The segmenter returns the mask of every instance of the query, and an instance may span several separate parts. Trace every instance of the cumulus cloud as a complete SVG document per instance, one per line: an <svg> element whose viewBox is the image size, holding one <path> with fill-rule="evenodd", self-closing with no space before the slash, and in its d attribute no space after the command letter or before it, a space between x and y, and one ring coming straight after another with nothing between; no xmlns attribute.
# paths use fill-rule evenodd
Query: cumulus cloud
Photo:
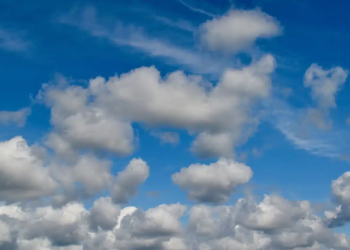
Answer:
<svg viewBox="0 0 350 250"><path fill-rule="evenodd" d="M132 159L126 168L115 176L111 172L112 162L99 158L92 154L81 154L73 161L61 161L63 160L49 154L45 159L38 154L37 146L28 146L27 142L21 137L15 137L7 141L0 142L0 201L11 202L9 203L39 200L46 196L53 206L61 207L68 203L77 199L85 199L90 198L97 194L102 192L111 191L112 195L113 201L117 203L127 203L128 199L137 194L137 188L149 177L149 167L142 159ZM107 201L100 201L99 204L107 205Z"/></svg>
<svg viewBox="0 0 350 250"><path fill-rule="evenodd" d="M114 202L117 203L127 203L128 199L129 198L137 194L137 188L148 178L149 174L149 167L146 162L140 159L133 159L126 168L125 170L121 171L115 179L112 185L111 195Z"/></svg>
<svg viewBox="0 0 350 250"><path fill-rule="evenodd" d="M273 37L281 33L281 29L277 21L270 16L258 10L231 10L226 14L208 21L201 26L200 33L202 43L211 50L219 50L231 53L238 52L250 48L258 38L268 38Z"/></svg>
<svg viewBox="0 0 350 250"><path fill-rule="evenodd" d="M90 223L91 227L96 229L100 228L103 230L109 230L113 229L118 221L118 219L120 215L120 210L121 210L119 206L114 204L113 203L110 197L105 197L107 198L101 198L95 201L93 206L90 211Z"/></svg>
<svg viewBox="0 0 350 250"><path fill-rule="evenodd" d="M89 149L95 151L107 151L120 155L126 155L131 153L134 147L133 131L131 123L136 122L153 127L164 127L182 129L199 136L193 146L193 152L197 153L202 156L231 156L235 145L243 142L251 135L258 123L258 119L254 115L254 107L263 99L269 96L271 87L270 76L275 66L274 58L268 54L250 65L241 69L227 69L218 84L214 87L206 88L201 77L188 75L181 71L172 72L162 79L160 72L153 67L143 67L121 75L112 77L108 80L98 77L89 81L89 86L85 88L67 83L64 79L56 85L44 85L43 89L38 96L51 110L51 122L55 129L48 137L47 144L61 155L68 157L76 150ZM214 147L220 144L225 141L224 145L217 148ZM211 141L215 141L215 145L211 145Z"/></svg>
<svg viewBox="0 0 350 250"><path fill-rule="evenodd" d="M332 211L326 211L326 215L328 218L328 222L330 227L336 227L341 226L350 221L350 172L346 172L336 180L333 181L331 187L335 202L338 206L337 208L336 208Z"/></svg>
<svg viewBox="0 0 350 250"><path fill-rule="evenodd" d="M264 231L270 233L290 226L305 218L307 214L311 212L310 202L306 201L300 202L292 202L285 199L279 196L272 195L270 196L266 196L261 203L257 204L253 203L249 200L242 200L237 203L237 207L239 208L237 217L241 224L248 228L253 229L259 231Z"/></svg>
<svg viewBox="0 0 350 250"><path fill-rule="evenodd" d="M113 203L111 197L106 197L96 200L90 210L85 208L83 204L76 202L72 202L60 208L55 208L51 206L41 206L34 208L23 208L20 204L6 205L0 206L0 249L17 249L30 250L34 249L57 250L80 250L84 249L93 250L122 249L128 250L137 249L158 249L162 250L187 249L217 249L222 250L231 248L238 249L259 249L263 250L286 249L302 250L335 249L350 249L350 239L344 234L336 233L324 223L324 219L315 213L309 201L292 201L276 195L265 195L264 199L260 201L255 199L251 196L241 198L235 203L231 205L221 206L196 205L189 208L179 203L175 204L161 205L143 211L134 207L126 207L122 209L117 205ZM332 189L339 198L339 202L347 202L345 196L344 175L332 183Z"/></svg>
<svg viewBox="0 0 350 250"><path fill-rule="evenodd" d="M51 107L51 122L56 128L55 132L49 135L46 144L52 148L63 158L71 157L74 150L86 149L90 149L98 151L103 150L109 151L122 156L131 153L133 146L133 131L131 125L113 116L109 116L104 109L99 108L92 103L88 103L88 98L91 96L90 89L85 89L79 86L72 86L66 87L67 81L63 78L58 78L55 86L44 85L44 89L39 93L37 98L44 101L47 106ZM94 82L100 79L96 79L90 84L95 84Z"/></svg>
<svg viewBox="0 0 350 250"><path fill-rule="evenodd" d="M17 125L18 127L22 127L25 125L27 118L31 113L31 109L29 108L24 108L17 111L0 111L0 124L10 125L13 124Z"/></svg>
<svg viewBox="0 0 350 250"><path fill-rule="evenodd" d="M332 227L345 224L350 218L349 199L350 173L345 173L331 184L336 208L322 216L314 210L310 201L289 200L277 195L265 195L262 200L244 196L229 205L217 205L227 201L238 187L249 182L253 174L251 168L234 160L234 150L253 134L259 123L261 107L271 95L271 75L275 68L275 59L270 55L266 55L247 66L239 68L226 68L218 81L211 85L198 76L188 75L181 71L172 72L164 76L154 67L143 67L106 79L102 77L91 79L85 84L77 84L59 76L54 83L44 85L37 98L50 108L52 129L44 139L44 146L29 146L22 137L16 137L8 141L0 142L0 200L5 203L0 203L0 250L128 250L145 249L168 250L222 250L233 249L288 250L350 249L350 239L344 234L334 232ZM227 157L210 164L192 164L171 175L172 181L182 189L191 200L202 203L189 207L179 203L161 205L143 210L135 207L119 207L137 195L139 187L149 178L150 168L143 159L132 159L126 167L115 175L111 171L113 157L130 155L137 146L132 125L137 123L152 129L183 129L195 138L190 149L199 157ZM201 33L203 41L210 50L222 50L232 53L247 49L259 38L268 38L279 34L281 28L274 19L258 10L246 11L232 10L224 16L207 22L202 26ZM116 44L137 48L154 56L168 57L180 64L194 66L207 64L203 57L159 42L140 35L131 36L129 31L110 34L108 29L101 27L95 19L94 12L86 12L83 20L63 20L89 31L93 36L103 37ZM335 94L346 79L347 72L339 68L324 70L314 65L305 73L305 86L310 87L316 107L310 116L316 121L320 120L318 111L324 112L335 106ZM277 118L277 126L294 142L315 153L326 153L332 156L337 155L328 144L313 145L313 141L300 139L296 133L299 114L294 114L294 109L273 110ZM167 132L155 135L165 142L176 144L179 140L179 135ZM25 114L0 113L0 120L18 123ZM98 197L90 207L82 202ZM205 67L197 67L199 72L213 72ZM196 12L204 12L190 6L186 6Z"/></svg>
<svg viewBox="0 0 350 250"><path fill-rule="evenodd" d="M92 155L81 155L76 162L69 164L63 164L57 161L51 162L48 167L51 175L56 179L60 186L60 192L54 195L53 199L54 205L63 205L71 200L92 196L103 191L110 189L114 177L111 173L111 162L97 158Z"/></svg>
<svg viewBox="0 0 350 250"><path fill-rule="evenodd" d="M16 137L8 141L0 142L0 199L11 202L29 199L39 198L42 196L51 195L57 187L57 183L53 180L49 174L48 169L43 166L43 162L36 156L33 153L32 149L22 137Z"/></svg>
<svg viewBox="0 0 350 250"><path fill-rule="evenodd" d="M100 172L109 173L109 163L92 158L88 155L82 158L70 167L71 173L66 179L46 170L42 165L34 167L30 172L26 172L26 162L37 163L38 159L30 155L30 148L22 138L16 138L2 143L0 152L6 153L6 157L0 157L5 161L11 156L15 167L17 159L21 162L25 176L20 183L26 187L16 199L21 198L30 192L29 198L43 195L31 181L30 173L35 173L37 177L42 175L41 170L50 181L50 172L61 185L64 180L80 182L92 191L99 190L104 181L112 185L111 196L96 200L89 211L80 202L72 202L60 207L45 206L26 209L17 204L0 206L0 247L7 249L41 249L53 250L70 249L74 250L89 249L133 249L143 247L168 250L177 249L224 249L231 245L239 249L315 249L323 247L338 249L350 249L350 240L344 235L335 233L324 224L324 219L314 214L310 201L291 201L275 195L267 196L260 202L249 197L240 199L232 206L218 206L196 205L190 209L188 223L182 224L182 218L187 208L182 204L163 205L143 211L133 207L120 208L116 203L123 203L136 194L136 189L148 176L149 168L145 162L139 159L132 160L128 166L115 177L106 174L107 181ZM172 176L173 181L186 191L190 198L203 202L219 203L227 200L236 187L249 181L252 174L251 169L243 164L223 159L210 165L193 164ZM343 207L348 206L347 181L349 173L346 173L332 184L332 189L338 203ZM326 220L340 218L343 208L334 213L332 218L328 212ZM35 184L44 182L40 179L35 179ZM33 189L39 193L32 197ZM50 184L44 184L45 189Z"/></svg>
<svg viewBox="0 0 350 250"><path fill-rule="evenodd" d="M94 197L97 194L101 194L104 192L110 192L113 203L127 203L129 199L137 194L137 188L149 177L149 166L141 159L132 159L125 169L119 172L114 176L111 172L111 162L97 158L91 155L81 155L77 161L73 164L63 164L59 162L52 162L48 167L50 171L50 175L59 183L59 192L52 196L53 205L60 207L75 200L83 200ZM109 199L100 201L95 206L108 206Z"/></svg>
<svg viewBox="0 0 350 250"><path fill-rule="evenodd" d="M252 176L252 170L247 166L241 163L226 159L222 159L217 162L209 165L194 164L186 168L181 169L181 171L172 175L172 181L187 193L189 198L198 202L221 203L227 201L234 190L240 185L247 183Z"/></svg>

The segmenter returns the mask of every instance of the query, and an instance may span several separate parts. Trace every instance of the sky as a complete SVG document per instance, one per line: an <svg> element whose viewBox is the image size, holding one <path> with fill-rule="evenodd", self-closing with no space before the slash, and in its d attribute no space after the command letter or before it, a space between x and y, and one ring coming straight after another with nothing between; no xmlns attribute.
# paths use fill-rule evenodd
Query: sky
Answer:
<svg viewBox="0 0 350 250"><path fill-rule="evenodd" d="M329 1L213 0L46 1L36 0L30 2L0 0L0 250L261 250L294 249L299 250L350 249L350 171L350 144L349 62L346 48L350 42L348 9L350 4L344 1L336 5Z"/></svg>

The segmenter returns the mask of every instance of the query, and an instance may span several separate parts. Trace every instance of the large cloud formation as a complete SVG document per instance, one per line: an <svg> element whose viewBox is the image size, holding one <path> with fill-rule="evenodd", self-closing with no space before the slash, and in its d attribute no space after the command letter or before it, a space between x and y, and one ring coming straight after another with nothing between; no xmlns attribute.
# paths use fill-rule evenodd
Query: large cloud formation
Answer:
<svg viewBox="0 0 350 250"><path fill-rule="evenodd" d="M138 187L149 177L149 166L142 159L132 159L125 169L114 175L109 172L110 163L96 158L92 155L81 155L78 161L74 161L71 165L58 165L56 157L45 164L21 136L1 143L1 170L4 175L0 191L1 199L9 202L0 206L0 249L29 250L35 249L58 250L161 249L167 250L180 249L260 249L264 250L287 249L350 249L350 239L344 234L334 232L332 228L349 220L349 173L344 174L332 183L332 189L337 207L332 211L325 211L325 216L320 216L309 201L292 201L277 195L266 195L262 200L256 199L250 195L239 199L233 205L220 205L214 206L203 204L207 202L217 204L226 201L239 185L247 183L253 175L250 167L230 159L221 159L209 165L193 164L172 175L173 181L187 192L189 198L195 200L200 204L188 206L179 203L158 205L145 211L132 207L121 207L120 204L127 203L129 198L136 195ZM69 190L81 191L85 187L85 194L93 194L105 189L111 194L96 200L88 210L76 195L58 205L56 201L58 196L66 194ZM26 201L39 201L42 196L47 197L32 205Z"/></svg>
<svg viewBox="0 0 350 250"><path fill-rule="evenodd" d="M269 96L271 87L270 74L274 71L275 61L271 55L266 55L256 62L241 69L227 69L218 84L209 88L204 85L202 77L187 75L180 71L173 72L162 78L160 73L155 67L144 67L136 69L128 73L112 77L108 80L98 77L89 81L89 85L85 87L69 84L65 79L59 78L54 85L44 85L43 90L39 93L38 98L51 108L51 122L56 129L48 136L47 145L54 149L58 154L67 158L73 158L72 153L84 149L91 149L95 151L105 150L120 155L126 155L131 153L135 145L134 135L131 123L136 122L154 127L165 127L183 129L198 135L193 144L192 150L199 155L205 157L229 157L233 155L234 144L238 144L246 140L254 129L258 121L254 116L254 106L260 100Z"/></svg>
<svg viewBox="0 0 350 250"><path fill-rule="evenodd" d="M50 206L28 209L24 209L16 205L8 205L0 208L0 229L2 233L0 240L0 249L16 249L27 250L36 249L95 250L120 249L124 250L133 249L162 249L166 250L181 249L275 249L326 249L350 249L350 239L343 234L335 233L327 227L322 218L314 214L310 201L290 201L275 195L271 195L264 198L260 203L249 197L239 199L235 205L225 206L217 206L197 205L189 208L180 204L163 205L143 211L133 207L121 208L117 205L113 204L110 198L101 198L95 201L92 208L87 211L80 202L72 202L60 208L54 208ZM187 210L189 216L188 221L184 226L181 221ZM13 248L5 248L11 244Z"/></svg>

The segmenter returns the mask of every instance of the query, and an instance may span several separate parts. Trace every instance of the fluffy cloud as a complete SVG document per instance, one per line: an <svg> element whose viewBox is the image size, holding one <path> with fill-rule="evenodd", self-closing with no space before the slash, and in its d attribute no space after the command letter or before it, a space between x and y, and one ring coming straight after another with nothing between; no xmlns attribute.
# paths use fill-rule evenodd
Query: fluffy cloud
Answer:
<svg viewBox="0 0 350 250"><path fill-rule="evenodd" d="M316 64L312 64L308 69L305 74L304 81L305 86L311 88L312 94L313 99L321 109L326 109L331 108L336 106L335 100L335 96L342 86L346 80L349 72L340 67L335 67L331 69L327 70L323 69L323 68Z"/></svg>
<svg viewBox="0 0 350 250"><path fill-rule="evenodd" d="M120 249L126 250L150 248L163 250L184 249L254 249L269 250L280 249L309 250L326 248L339 249L350 249L350 240L343 234L335 233L324 225L322 218L314 215L308 201L290 201L277 196L267 196L260 203L248 197L240 199L235 205L227 206L214 206L201 205L193 206L189 211L188 223L181 223L187 207L180 204L162 205L143 211L133 207L120 208L112 203L110 197L98 199L90 210L85 209L81 203L71 203L59 209L50 206L27 210L23 209L14 204L7 210L18 211L25 216L19 217L0 211L0 225L1 235L0 248L12 245L9 249L82 250L82 249L95 250Z"/></svg>
<svg viewBox="0 0 350 250"><path fill-rule="evenodd" d="M31 114L31 109L29 108L24 108L17 111L0 111L0 124L6 124L4 125L10 124L14 124L18 126L18 127L22 127L25 125L27 117Z"/></svg>
<svg viewBox="0 0 350 250"><path fill-rule="evenodd" d="M25 221L26 227L23 231L23 237L30 240L38 238L48 238L52 244L56 246L64 246L77 245L85 238L88 231L87 227L83 225L83 222L86 211L82 204L78 203L71 203L59 209L55 209L51 207L44 207L38 208L31 214L29 219Z"/></svg>
<svg viewBox="0 0 350 250"><path fill-rule="evenodd" d="M90 198L99 193L106 191L110 191L114 202L119 203L127 203L128 199L137 194L137 188L149 177L149 168L146 162L140 159L132 159L126 168L115 176L111 172L111 168L112 162L98 158L91 154L81 154L75 161L69 162L63 161L52 156L48 156L45 162L38 152L38 146L28 146L26 141L21 137L15 137L8 141L0 142L0 201L15 202L30 201L40 199L46 196L51 197L54 206L62 206L74 200ZM107 206L106 200L103 204Z"/></svg>
<svg viewBox="0 0 350 250"><path fill-rule="evenodd" d="M205 46L212 50L221 50L225 52L238 52L249 48L259 38L268 38L273 37L281 33L281 29L278 23L270 16L258 10L231 10L226 14L208 21L201 26L200 34L202 42Z"/></svg>
<svg viewBox="0 0 350 250"><path fill-rule="evenodd" d="M227 201L234 190L240 185L247 183L252 176L252 172L250 168L244 164L233 161L233 160L222 159L217 162L209 165L194 164L186 168L181 169L181 171L172 175L172 179L174 183L187 192L189 198L200 202L219 203Z"/></svg>
<svg viewBox="0 0 350 250"><path fill-rule="evenodd" d="M0 199L7 201L20 201L22 200L39 198L42 196L51 195L57 187L56 182L51 177L47 168L43 167L43 162L34 154L32 148L28 146L25 140L21 137L16 137L8 141L0 142Z"/></svg>
<svg viewBox="0 0 350 250"><path fill-rule="evenodd" d="M71 156L73 150L81 149L106 150L121 155L125 155L131 153L133 146L133 132L130 124L126 123L121 120L107 114L106 110L99 108L88 101L91 96L90 89L85 89L79 86L71 86L67 87L68 83L64 78L60 77L56 80L57 86L44 85L44 90L39 93L37 98L44 101L51 109L52 114L51 123L55 126L56 132L52 134L48 137L47 145L53 148L56 152L62 156Z"/></svg>
<svg viewBox="0 0 350 250"><path fill-rule="evenodd" d="M91 155L83 155L73 164L69 165L61 164L54 162L49 166L51 176L54 176L64 190L75 190L77 183L84 187L84 192L88 195L92 195L104 190L108 188L112 184L113 177L110 171L111 166L111 162L99 159Z"/></svg>
<svg viewBox="0 0 350 250"><path fill-rule="evenodd" d="M264 200L258 201L251 196L240 198L234 205L222 206L195 205L188 210L188 214L186 206L179 204L162 205L143 211L133 207L126 207L122 209L117 205L113 204L111 196L96 200L90 210L86 209L81 203L72 202L60 208L54 208L50 206L40 206L36 208L22 208L19 204L0 206L0 249L15 249L30 250L34 249L55 250L96 250L119 249L127 250L138 249L158 249L163 250L186 249L221 250L234 248L244 250L253 249L270 250L281 249L306 250L333 249L350 249L350 239L344 234L335 233L324 223L324 219L315 214L309 201L292 201L276 195L265 195ZM348 177L348 172L332 183L332 190L341 202L346 203L346 190L347 184L343 181ZM187 220L183 215L189 215Z"/></svg>
<svg viewBox="0 0 350 250"><path fill-rule="evenodd" d="M120 172L115 179L111 189L111 194L112 198L115 203L127 203L129 197L131 197L137 194L137 188L148 178L149 174L149 167L146 162L140 159L133 159L129 164L124 171Z"/></svg>
<svg viewBox="0 0 350 250"><path fill-rule="evenodd" d="M114 204L113 203L110 197L106 197L108 198L101 198L95 201L93 206L90 211L90 223L91 227L96 229L100 228L104 230L110 230L114 228L117 222L120 215L120 207Z"/></svg>
<svg viewBox="0 0 350 250"><path fill-rule="evenodd" d="M72 152L83 149L90 149L94 151L107 151L122 155L131 154L134 144L132 122L137 122L153 127L168 127L186 130L199 136L193 146L193 152L197 153L202 156L230 156L235 145L243 142L251 135L259 120L254 117L253 108L258 101L269 96L271 87L270 76L275 66L274 58L269 54L249 66L239 69L229 69L223 74L219 83L214 87L207 88L199 76L188 76L180 71L174 72L162 78L159 71L153 67L144 67L136 69L128 73L113 77L107 81L101 77L90 80L88 88L69 84L66 80L60 78L57 85L45 85L37 98L44 100L47 106L51 107L51 121L54 126L55 130L48 138L47 145L53 148L58 154L69 158L73 157ZM217 148L210 146L212 139L218 144L225 140L225 146Z"/></svg>
<svg viewBox="0 0 350 250"><path fill-rule="evenodd" d="M237 217L240 223L247 228L253 229L258 231L273 232L291 226L307 216L307 214L311 212L311 207L309 201L299 202L292 202L278 196L265 196L264 200L258 204L253 203L249 200L241 200L237 205L239 208Z"/></svg>
<svg viewBox="0 0 350 250"><path fill-rule="evenodd" d="M335 179L332 183L331 190L332 188L332 194L334 195L335 201L338 206L334 211L326 211L326 213L325 213L328 218L329 226L331 227L335 227L343 225L348 222L350 221L350 172L346 172L336 180Z"/></svg>
<svg viewBox="0 0 350 250"><path fill-rule="evenodd" d="M49 167L51 176L55 178L59 184L60 188L59 192L53 196L53 205L58 206L64 205L74 200L90 198L97 194L100 194L107 191L111 193L111 197L114 203L127 203L129 198L130 198L137 194L137 188L149 177L149 167L146 162L140 159L132 159L125 169L117 173L117 176L112 175L111 170L111 162L99 159L91 155L82 155L74 164L70 165L60 164L56 162L52 163ZM108 206L108 200L102 200L95 206Z"/></svg>

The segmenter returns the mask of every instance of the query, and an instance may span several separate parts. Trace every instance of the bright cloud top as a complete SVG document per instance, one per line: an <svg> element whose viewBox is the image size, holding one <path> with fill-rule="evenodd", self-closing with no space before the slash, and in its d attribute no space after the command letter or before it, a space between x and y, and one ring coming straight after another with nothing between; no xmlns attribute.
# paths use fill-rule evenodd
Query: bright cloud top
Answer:
<svg viewBox="0 0 350 250"><path fill-rule="evenodd" d="M211 50L219 50L230 53L242 51L250 48L258 38L268 38L276 36L281 33L281 28L276 20L275 20L270 16L258 10L232 10L223 16L215 18L203 24L201 28L200 34L203 44Z"/></svg>

